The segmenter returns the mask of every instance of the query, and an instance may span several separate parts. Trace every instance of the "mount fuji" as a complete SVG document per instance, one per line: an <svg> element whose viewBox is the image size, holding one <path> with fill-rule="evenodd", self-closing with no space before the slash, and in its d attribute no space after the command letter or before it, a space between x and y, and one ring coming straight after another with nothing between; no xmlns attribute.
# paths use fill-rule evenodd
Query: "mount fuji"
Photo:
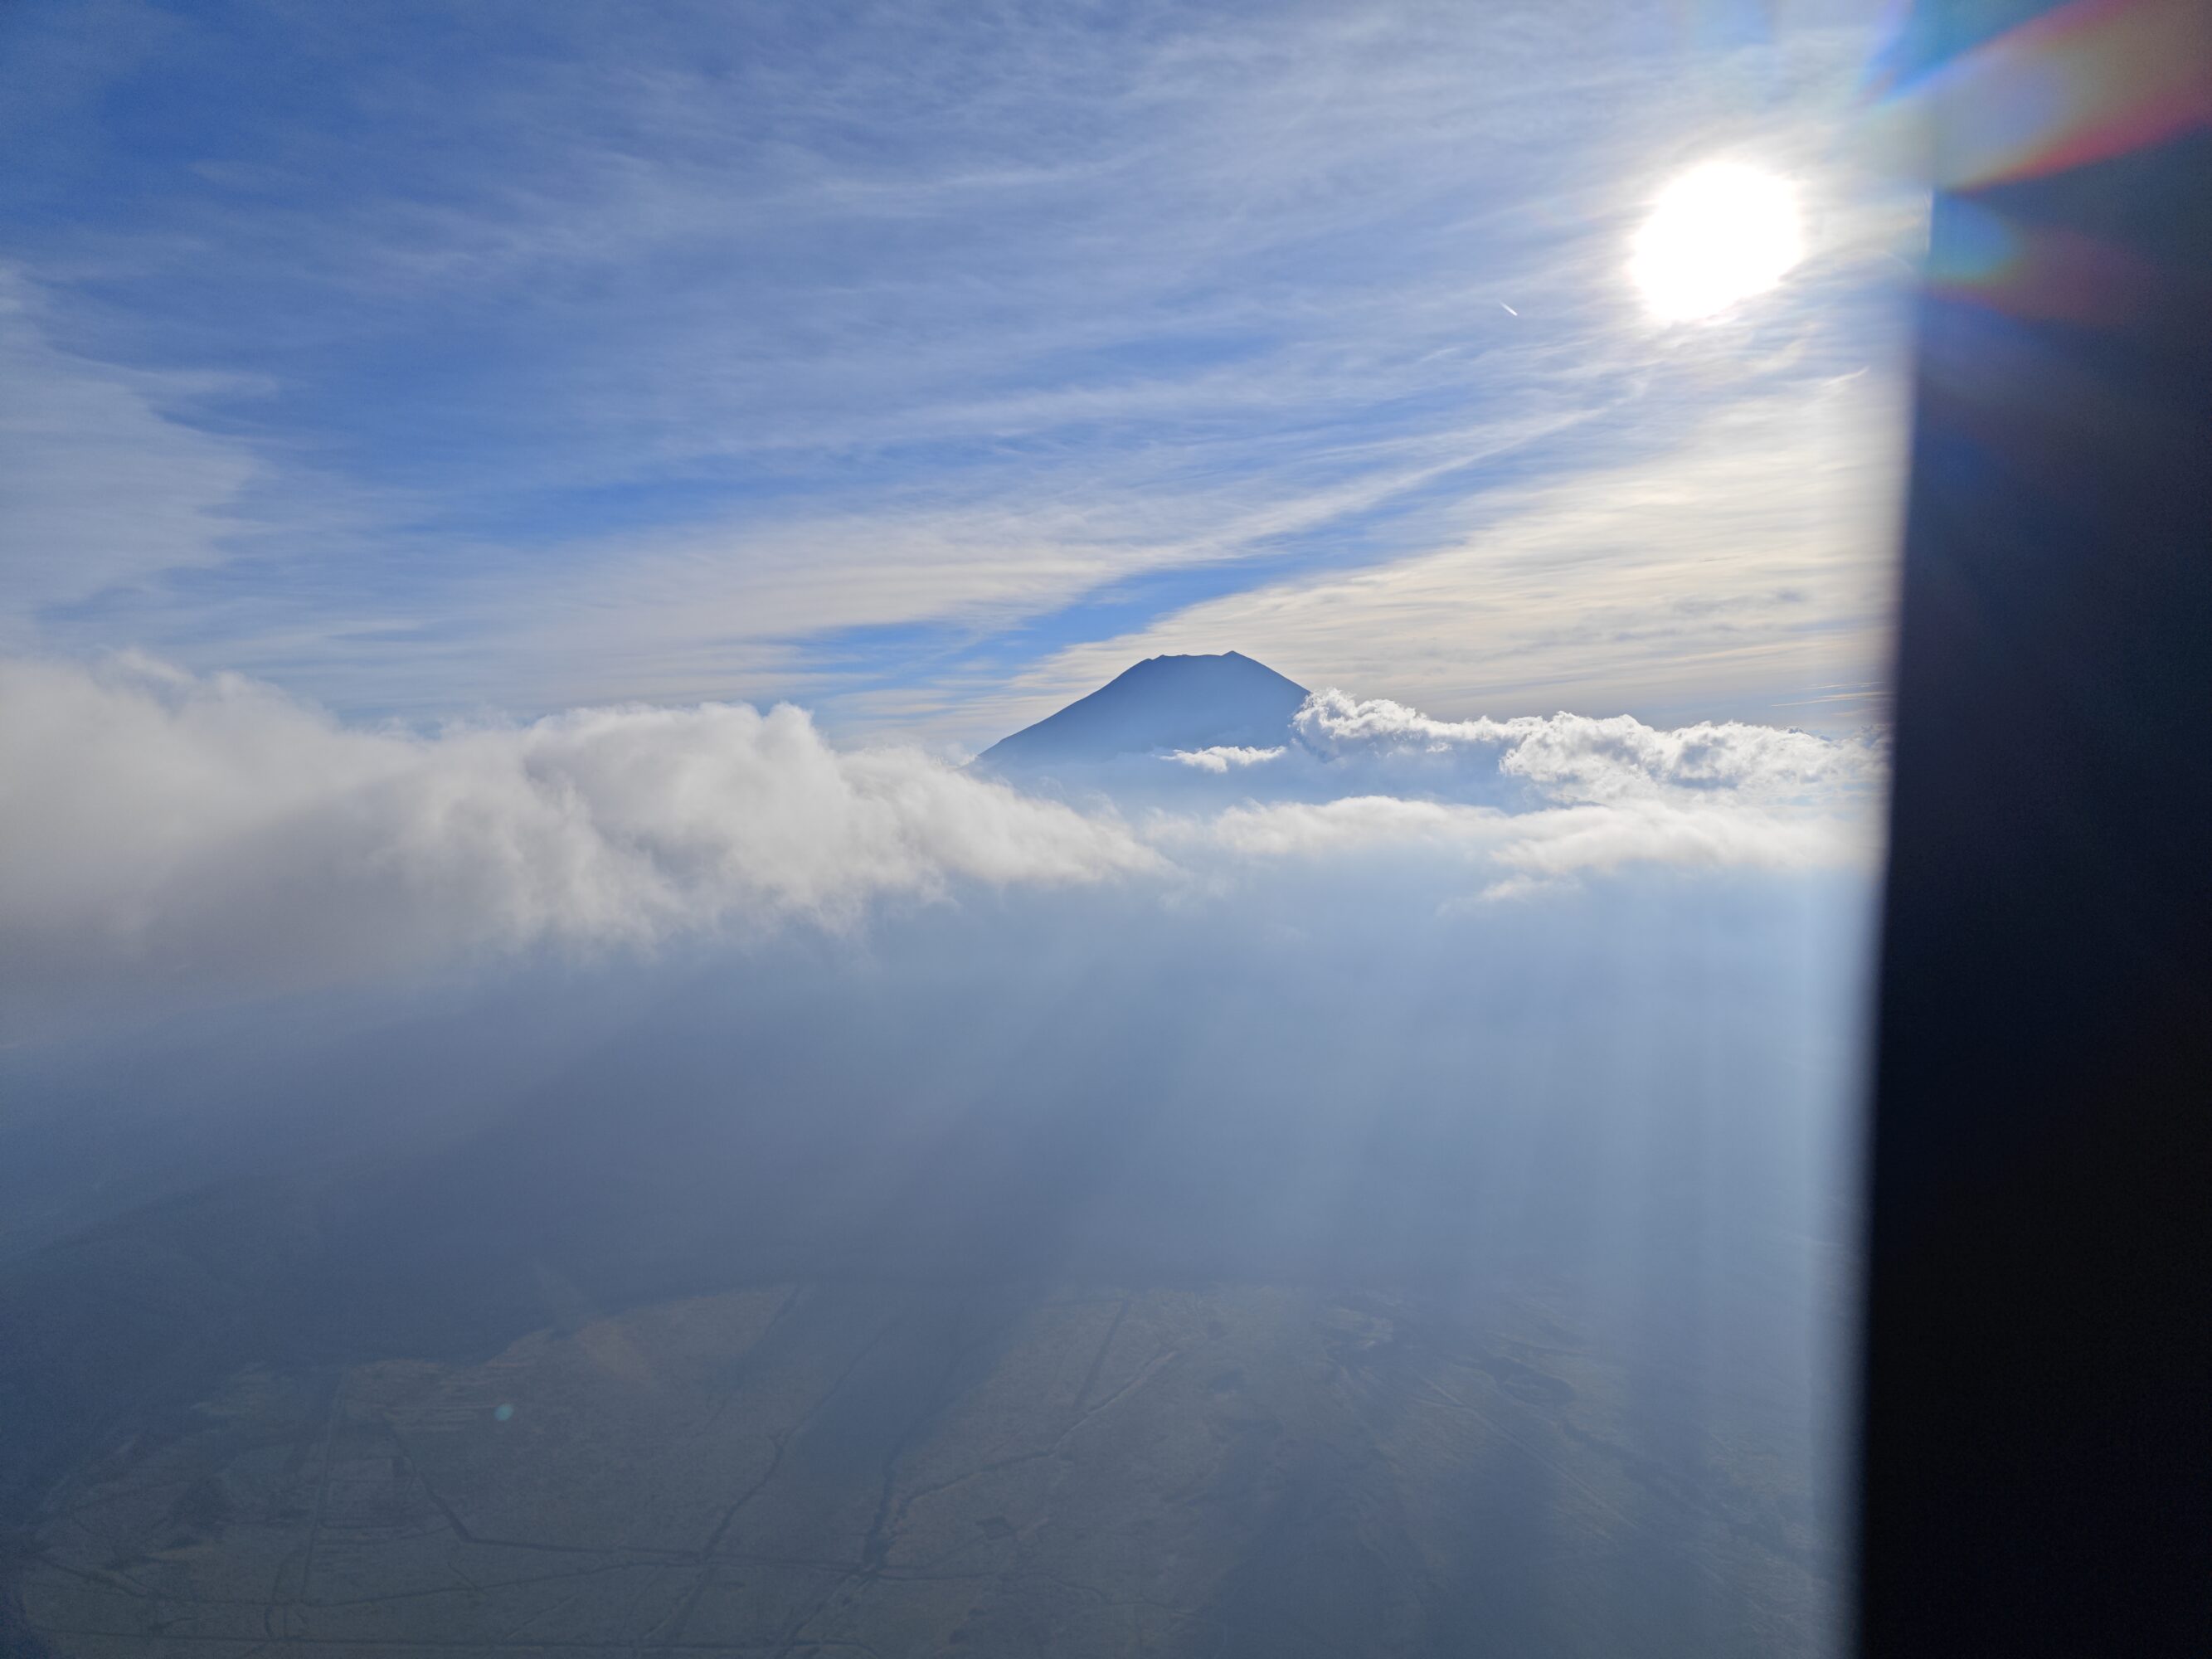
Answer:
<svg viewBox="0 0 2212 1659"><path fill-rule="evenodd" d="M1253 659L1234 651L1212 655L1162 655L1139 661L1103 687L1046 718L1004 738L979 756L979 764L1002 771L1023 771L1062 765L1097 766L1126 757L1218 747L1274 748L1291 741L1292 717L1309 695L1304 687Z"/></svg>

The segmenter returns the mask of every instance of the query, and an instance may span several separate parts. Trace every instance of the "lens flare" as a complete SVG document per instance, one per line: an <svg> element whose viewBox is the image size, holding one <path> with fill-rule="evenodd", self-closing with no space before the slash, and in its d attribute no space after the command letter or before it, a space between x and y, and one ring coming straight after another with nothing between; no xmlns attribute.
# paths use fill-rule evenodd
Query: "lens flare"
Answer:
<svg viewBox="0 0 2212 1659"><path fill-rule="evenodd" d="M2112 158L2212 125L2212 85L2202 70L2212 47L2212 13L2196 0L2075 0L1966 52L1891 95L1874 114L1874 139L1882 146L1924 155L1940 188L1966 189L2049 174Z"/></svg>
<svg viewBox="0 0 2212 1659"><path fill-rule="evenodd" d="M2009 212L1995 188L2060 173L2159 146L2212 125L2212 83L2202 69L2212 50L2212 13L2197 0L2073 0L1893 85L1867 114L1863 137L1869 149L1924 173L1942 195L1926 271L1931 294L2008 316L2106 326L2171 307L2202 307L2203 288L2197 270L2154 262L2075 230L2057 231Z"/></svg>

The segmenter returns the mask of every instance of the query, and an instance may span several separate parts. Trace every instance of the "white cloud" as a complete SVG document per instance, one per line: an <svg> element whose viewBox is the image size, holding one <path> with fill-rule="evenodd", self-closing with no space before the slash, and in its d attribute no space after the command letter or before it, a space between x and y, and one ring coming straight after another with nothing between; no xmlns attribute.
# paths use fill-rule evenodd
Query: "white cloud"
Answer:
<svg viewBox="0 0 2212 1659"><path fill-rule="evenodd" d="M872 22L763 55L744 19L690 17L633 33L555 21L538 51L353 55L342 139L313 119L250 123L229 159L167 176L158 225L104 200L20 249L67 326L126 359L265 374L282 398L215 401L207 430L105 416L67 445L74 504L3 530L43 548L42 524L168 536L152 568L202 565L228 547L238 489L349 526L349 545L285 526L254 543L254 566L42 619L47 647L80 653L134 641L204 665L248 665L344 705L381 711L802 694L832 722L854 711L930 738L983 743L1154 649L1089 645L1017 678L1029 654L1092 624L1087 596L1127 616L1227 583L1267 586L1158 623L1261 654L1296 676L1418 697L1427 708L1656 707L1652 687L1696 684L1738 713L1873 678L1880 634L1849 571L1788 574L1815 545L1760 508L1805 477L1802 443L1757 445L1689 511L1611 491L1661 438L1733 408L1739 443L1779 431L1768 394L1878 361L1896 332L1895 203L1835 139L1861 77L1863 25L1794 15L1739 54L1688 33L1622 36L1556 7L1474 12L1395 4L1250 15L1184 10L1106 30L1053 16ZM1771 305L1690 341L1647 326L1621 266L1646 197L1674 166L1747 146L1802 187L1818 246ZM1516 516L1547 480L1601 513L1539 541ZM167 411L180 383L100 368L103 382ZM95 143L107 100L85 96L55 131ZM167 303L189 248L187 294L236 295L234 308Z"/></svg>
<svg viewBox="0 0 2212 1659"><path fill-rule="evenodd" d="M1505 720L1437 720L1389 699L1359 700L1333 688L1313 695L1294 717L1296 731L1317 754L1331 759L1465 755L1504 775L1526 781L1555 799L1599 802L1654 797L1670 792L1725 793L1758 800L1845 797L1877 787L1887 777L1886 745L1870 732L1838 738L1741 722L1706 722L1674 730L1657 730L1628 716L1598 718L1569 714Z"/></svg>
<svg viewBox="0 0 2212 1659"><path fill-rule="evenodd" d="M1019 686L1045 705L1144 656L1215 648L1224 640L1306 684L1356 685L1447 709L1611 706L1668 716L1716 710L1748 718L1850 726L1879 717L1888 649L1898 484L1902 476L1902 380L1886 360L1873 372L1823 380L1742 402L1706 419L1668 450L1543 485L1502 487L1449 504L1429 526L1426 550L1360 568L1301 574L1191 605L1133 633L1070 647L1024 676Z"/></svg>
<svg viewBox="0 0 2212 1659"><path fill-rule="evenodd" d="M1560 878L1613 872L1631 866L1663 866L1680 869L1860 869L1869 866L1875 846L1871 825L1864 817L1826 811L1794 811L1726 802L1643 799L1510 811L1491 806L1385 796L1356 796L1320 802L1279 802L1232 806L1211 819L1161 819L1147 829L1149 836L1188 857L1214 848L1241 858L1316 860L1379 853L1427 852L1462 861L1486 892L1522 890L1532 878Z"/></svg>
<svg viewBox="0 0 2212 1659"><path fill-rule="evenodd" d="M1484 890L1502 896L1634 865L1776 870L1866 867L1877 847L1879 807L1887 773L1887 742L1873 732L1838 738L1735 722L1658 730L1630 717L1556 716L1440 721L1389 699L1361 700L1334 689L1314 694L1293 720L1299 747L1267 776L1273 799L1243 800L1211 817L1159 813L1146 828L1150 837L1188 856L1212 848L1242 858L1315 860L1379 852L1425 851L1463 862L1488 880Z"/></svg>
<svg viewBox="0 0 2212 1659"><path fill-rule="evenodd" d="M795 706L589 707L526 724L475 722L423 733L347 725L272 687L234 675L200 677L137 657L93 667L52 660L0 659L0 985L19 1007L149 994L222 997L345 980L395 977L523 951L629 950L798 921L844 928L885 898L1149 877L1159 893L1380 854L1449 895L1508 894L1640 865L1693 870L1865 868L1886 762L1881 743L1733 724L1657 730L1622 716L1440 721L1391 702L1322 692L1300 712L1292 744L1179 752L1093 780L1079 806L1019 792L906 748L836 749ZM1144 780L1172 773L1174 789L1148 793Z"/></svg>
<svg viewBox="0 0 2212 1659"><path fill-rule="evenodd" d="M1197 750L1173 750L1164 759L1196 769L1219 775L1234 769L1246 769L1276 759L1285 753L1284 746L1264 748L1229 745L1216 745Z"/></svg>
<svg viewBox="0 0 2212 1659"><path fill-rule="evenodd" d="M1079 883L1154 867L1160 861L1110 816L1086 815L962 774L909 750L833 750L798 708L586 708L523 726L458 726L430 737L343 726L276 690L232 676L195 678L137 659L101 669L26 660L0 665L0 973L24 994L70 981L205 979L253 988L402 970L447 958L538 945L643 945L697 930L798 917L841 923L879 895L939 893L956 884Z"/></svg>
<svg viewBox="0 0 2212 1659"><path fill-rule="evenodd" d="M218 563L243 497L264 473L247 448L173 419L173 406L229 384L223 376L162 374L119 368L73 356L53 344L40 311L46 296L14 271L0 266L0 568L8 592L0 625L17 628L40 606L75 600L174 568Z"/></svg>

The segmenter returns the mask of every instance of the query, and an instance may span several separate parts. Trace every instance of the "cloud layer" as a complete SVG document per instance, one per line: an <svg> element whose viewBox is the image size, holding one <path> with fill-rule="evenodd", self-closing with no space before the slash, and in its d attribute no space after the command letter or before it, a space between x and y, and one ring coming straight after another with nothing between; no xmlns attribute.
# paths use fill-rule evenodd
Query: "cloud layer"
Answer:
<svg viewBox="0 0 2212 1659"><path fill-rule="evenodd" d="M141 660L95 670L40 661L0 664L0 767L11 781L0 811L0 852L9 872L0 910L9 980L199 975L252 981L399 969L457 954L551 944L643 945L699 928L796 916L842 921L875 896L936 894L955 883L1063 883L1145 870L1159 861L1116 823L969 777L910 750L832 750L802 710L727 706L585 709L525 725L455 726L431 738L347 727L270 688L234 677L192 678Z"/></svg>
<svg viewBox="0 0 2212 1659"><path fill-rule="evenodd" d="M1878 786L1887 775L1886 746L1870 732L1840 738L1732 721L1659 731L1626 715L1600 719L1570 714L1506 720L1437 720L1389 699L1358 700L1334 688L1315 694L1296 716L1296 730L1316 753L1329 760L1443 760L1459 766L1472 763L1529 783L1559 801L1603 802L1656 799L1679 793L1768 802L1820 803L1854 797Z"/></svg>
<svg viewBox="0 0 2212 1659"><path fill-rule="evenodd" d="M1200 600L1127 633L1074 643L1018 678L1027 719L1143 656L1236 647L1310 685L1337 684L1447 708L1596 706L1669 720L1713 711L1838 731L1881 716L1904 413L1895 376L1845 372L1746 399L1707 419L1644 422L1652 452L1561 481L1504 483L1407 520L1407 552L1345 568L1291 572Z"/></svg>
<svg viewBox="0 0 2212 1659"><path fill-rule="evenodd" d="M1342 6L684 9L623 28L560 6L529 7L529 26L459 12L398 36L349 9L87 3L12 35L0 126L16 165L0 198L0 417L29 467L0 467L0 641L78 655L136 644L200 667L249 668L359 714L799 697L827 727L975 742L1022 725L1141 655L1231 641L1294 675L1449 708L1557 706L1770 715L1820 696L1863 698L1880 672L1906 276L1921 209L1844 143L1881 9L1855 0L1706 27L1590 7ZM1709 327L1655 325L1626 272L1632 236L1668 176L1719 154L1751 155L1799 189L1813 246L1787 284Z"/></svg>
<svg viewBox="0 0 2212 1659"><path fill-rule="evenodd" d="M94 667L48 660L0 661L0 981L28 1002L156 995L218 996L417 972L444 963L538 951L635 949L800 921L842 929L883 900L1141 878L1166 891L1311 860L1430 860L1437 897L1498 897L1636 866L1784 870L1864 866L1886 765L1881 744L1732 723L1659 731L1626 717L1437 720L1398 703L1324 690L1308 701L1285 746L1133 757L1052 799L908 749L833 747L799 708L620 706L576 710L526 724L453 724L433 734L348 726L274 688L235 676L198 677L134 657Z"/></svg>

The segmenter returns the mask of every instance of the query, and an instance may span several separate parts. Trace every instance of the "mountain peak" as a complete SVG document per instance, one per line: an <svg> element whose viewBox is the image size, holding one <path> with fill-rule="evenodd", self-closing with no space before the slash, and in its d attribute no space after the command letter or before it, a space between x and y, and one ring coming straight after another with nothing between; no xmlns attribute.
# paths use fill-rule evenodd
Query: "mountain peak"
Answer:
<svg viewBox="0 0 2212 1659"><path fill-rule="evenodd" d="M980 758L994 765L1024 768L1057 763L1097 763L1126 755L1225 745L1272 747L1286 741L1291 717L1308 696L1305 688L1238 652L1213 654L1163 654L1141 660L1097 690L992 746Z"/></svg>

